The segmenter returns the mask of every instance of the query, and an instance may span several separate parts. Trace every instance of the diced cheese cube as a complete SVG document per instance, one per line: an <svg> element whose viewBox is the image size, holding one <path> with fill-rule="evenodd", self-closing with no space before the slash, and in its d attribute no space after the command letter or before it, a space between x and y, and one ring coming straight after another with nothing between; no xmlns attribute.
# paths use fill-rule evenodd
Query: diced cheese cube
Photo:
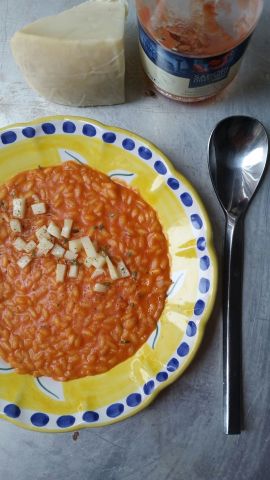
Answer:
<svg viewBox="0 0 270 480"><path fill-rule="evenodd" d="M108 256L106 256L106 261L108 268L111 279L114 280L118 279L119 277L118 273L115 267L112 262Z"/></svg>
<svg viewBox="0 0 270 480"><path fill-rule="evenodd" d="M64 225L61 232L61 236L67 239L70 237L71 230L73 222L73 220L71 219L65 219L64 221Z"/></svg>
<svg viewBox="0 0 270 480"><path fill-rule="evenodd" d="M35 242L33 241L28 241L30 242L26 243L24 250L27 253L29 253L33 251L36 247L37 246Z"/></svg>
<svg viewBox="0 0 270 480"><path fill-rule="evenodd" d="M77 254L78 254L82 247L81 239L76 239L69 241L69 250L74 253Z"/></svg>
<svg viewBox="0 0 270 480"><path fill-rule="evenodd" d="M83 247L85 251L87 256L90 257L96 257L97 255L97 253L93 244L89 237L85 236L80 239Z"/></svg>
<svg viewBox="0 0 270 480"><path fill-rule="evenodd" d="M32 210L34 215L38 215L46 213L46 207L45 203L41 202L40 203L36 203L31 205Z"/></svg>
<svg viewBox="0 0 270 480"><path fill-rule="evenodd" d="M117 269L118 273L121 278L125 278L130 276L130 273L125 264L123 261L119 261L117 265Z"/></svg>
<svg viewBox="0 0 270 480"><path fill-rule="evenodd" d="M48 240L52 239L51 238L50 234L48 233L47 228L44 224L43 226L38 229L35 233L39 241L43 238L46 238Z"/></svg>
<svg viewBox="0 0 270 480"><path fill-rule="evenodd" d="M61 232L58 226L52 222L50 222L49 226L47 228L48 233L58 239L60 239L61 235Z"/></svg>
<svg viewBox="0 0 270 480"><path fill-rule="evenodd" d="M12 231L12 232L17 233L21 233L22 229L21 228L21 224L19 219L11 219L10 222L10 227Z"/></svg>
<svg viewBox="0 0 270 480"><path fill-rule="evenodd" d="M30 263L32 259L28 256L26 255L24 256L23 256L17 261L17 265L22 269L23 269Z"/></svg>
<svg viewBox="0 0 270 480"><path fill-rule="evenodd" d="M103 284L97 283L94 286L94 290L95 292L104 293L108 290L108 286Z"/></svg>
<svg viewBox="0 0 270 480"><path fill-rule="evenodd" d="M64 280L65 275L66 271L66 265L64 264L57 264L56 271L56 282L63 282Z"/></svg>
<svg viewBox="0 0 270 480"><path fill-rule="evenodd" d="M84 265L88 268L90 268L92 265L92 258L90 257L86 257L84 261Z"/></svg>
<svg viewBox="0 0 270 480"><path fill-rule="evenodd" d="M105 257L101 255L98 255L94 257L86 257L84 263L87 268L90 268L90 266L94 266L97 269L101 268L106 262L106 261Z"/></svg>
<svg viewBox="0 0 270 480"><path fill-rule="evenodd" d="M77 278L78 274L78 265L71 265L69 271L68 275L70 279L71 278Z"/></svg>
<svg viewBox="0 0 270 480"><path fill-rule="evenodd" d="M20 67L25 78L32 88L46 98L57 103L74 106L113 105L124 102L124 87L125 65L124 40L125 4L121 1L114 1L101 0L97 1L87 1L82 4L53 16L39 19L25 27L14 35L11 41L11 46L15 60Z"/></svg>
<svg viewBox="0 0 270 480"><path fill-rule="evenodd" d="M77 259L78 256L79 255L69 250L67 250L64 256L66 260L67 259L69 261L73 261Z"/></svg>
<svg viewBox="0 0 270 480"><path fill-rule="evenodd" d="M52 255L53 255L57 258L61 258L63 257L65 253L65 249L60 245L56 244L56 246L55 244L51 251Z"/></svg>
<svg viewBox="0 0 270 480"><path fill-rule="evenodd" d="M96 256L91 258L92 262L92 264L96 269L101 268L105 265L106 261L106 258L102 255L98 255Z"/></svg>
<svg viewBox="0 0 270 480"><path fill-rule="evenodd" d="M37 254L38 256L45 255L54 247L54 244L50 241L45 238L41 238L41 239L38 245L38 249Z"/></svg>
<svg viewBox="0 0 270 480"><path fill-rule="evenodd" d="M93 279L103 274L104 273L106 272L102 269L96 269L91 276L92 280Z"/></svg>
<svg viewBox="0 0 270 480"><path fill-rule="evenodd" d="M26 246L26 242L21 238L20 237L16 238L16 239L13 244L14 248L18 251L24 251Z"/></svg>
<svg viewBox="0 0 270 480"><path fill-rule="evenodd" d="M13 201L13 217L21 219L24 218L26 206L26 203L24 198L14 198Z"/></svg>

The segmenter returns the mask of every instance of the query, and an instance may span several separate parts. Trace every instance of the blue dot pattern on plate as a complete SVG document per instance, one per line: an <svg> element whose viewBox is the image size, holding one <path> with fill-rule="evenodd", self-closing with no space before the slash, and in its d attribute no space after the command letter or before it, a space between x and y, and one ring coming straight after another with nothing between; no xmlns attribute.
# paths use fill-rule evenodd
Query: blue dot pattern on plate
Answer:
<svg viewBox="0 0 270 480"><path fill-rule="evenodd" d="M199 288L200 292L204 294L208 292L210 288L210 283L209 279L205 278L201 278L199 284Z"/></svg>
<svg viewBox="0 0 270 480"><path fill-rule="evenodd" d="M21 409L17 405L13 404L9 404L4 407L4 412L8 417L13 418L17 418L19 417L21 413Z"/></svg>
<svg viewBox="0 0 270 480"><path fill-rule="evenodd" d="M186 207L191 207L193 204L193 200L190 194L186 192L182 194L181 195L180 197L183 203Z"/></svg>
<svg viewBox="0 0 270 480"><path fill-rule="evenodd" d="M99 417L99 414L97 412L93 411L85 411L82 417L83 421L87 422L88 423L92 423L98 421Z"/></svg>
<svg viewBox="0 0 270 480"><path fill-rule="evenodd" d="M177 350L178 355L181 357L182 357L186 356L189 352L189 346L186 342L182 342L184 343L181 343Z"/></svg>
<svg viewBox="0 0 270 480"><path fill-rule="evenodd" d="M122 143L123 148L126 150L130 151L134 150L135 146L135 142L131 139L129 138L125 138Z"/></svg>
<svg viewBox="0 0 270 480"><path fill-rule="evenodd" d="M34 414L33 414L30 419L32 424L37 427L43 427L47 425L49 421L49 417L47 414L39 412L38 412Z"/></svg>
<svg viewBox="0 0 270 480"><path fill-rule="evenodd" d="M194 228L199 230L200 229L202 228L203 224L201 217L197 214L192 214L190 218L191 218L191 221Z"/></svg>
<svg viewBox="0 0 270 480"><path fill-rule="evenodd" d="M82 131L83 135L87 136L92 137L96 136L96 129L93 125L87 124L86 123L83 127Z"/></svg>
<svg viewBox="0 0 270 480"><path fill-rule="evenodd" d="M134 407L138 406L141 402L142 399L141 394L137 393L132 393L134 394L131 394L127 397L126 402L129 407Z"/></svg>
<svg viewBox="0 0 270 480"><path fill-rule="evenodd" d="M145 160L150 160L152 158L152 154L151 150L146 147L141 146L138 150L139 156Z"/></svg>
<svg viewBox="0 0 270 480"><path fill-rule="evenodd" d="M194 314L197 316L201 315L203 313L205 306L205 302L203 300L199 299L196 303L194 309Z"/></svg>
<svg viewBox="0 0 270 480"><path fill-rule="evenodd" d="M42 129L45 134L49 135L54 134L56 130L55 126L51 123L45 123L43 124L42 125Z"/></svg>
<svg viewBox="0 0 270 480"><path fill-rule="evenodd" d="M200 237L199 239L198 237L197 243L197 247L200 251L204 251L206 248L206 239L204 237Z"/></svg>
<svg viewBox="0 0 270 480"><path fill-rule="evenodd" d="M67 121L63 123L63 131L66 133L74 133L76 130L76 126L73 122L69 121Z"/></svg>
<svg viewBox="0 0 270 480"><path fill-rule="evenodd" d="M168 373L166 372L159 372L156 377L157 381L162 382L166 381L168 377Z"/></svg>
<svg viewBox="0 0 270 480"><path fill-rule="evenodd" d="M23 136L25 136L27 138L33 138L36 134L36 130L34 128L30 127L25 127L27 128L23 128L22 132Z"/></svg>
<svg viewBox="0 0 270 480"><path fill-rule="evenodd" d="M195 323L196 322L190 321L189 321L187 326L186 331L187 336L191 337L195 336L197 331L197 327Z"/></svg>
<svg viewBox="0 0 270 480"><path fill-rule="evenodd" d="M108 417L113 418L115 418L122 414L124 410L124 405L121 403L116 403L114 404L113 404L108 407L106 412Z"/></svg>
<svg viewBox="0 0 270 480"><path fill-rule="evenodd" d="M179 362L176 358L172 358L168 363L167 365L167 369L169 372L173 372L177 370L179 366Z"/></svg>
<svg viewBox="0 0 270 480"><path fill-rule="evenodd" d="M111 132L105 132L102 136L103 141L106 143L112 144L113 143L116 141L116 137L115 133Z"/></svg>
<svg viewBox="0 0 270 480"><path fill-rule="evenodd" d="M72 427L75 422L75 417L71 415L63 415L58 418L56 424L61 428L65 428Z"/></svg>
<svg viewBox="0 0 270 480"><path fill-rule="evenodd" d="M154 386L154 382L155 381L151 380L149 381L145 384L143 388L144 392L146 395L150 395L153 392L154 388L155 384Z"/></svg>
<svg viewBox="0 0 270 480"><path fill-rule="evenodd" d="M159 174L164 175L167 173L167 169L165 165L162 161L158 160L157 160L154 165L155 170L159 173Z"/></svg>
<svg viewBox="0 0 270 480"><path fill-rule="evenodd" d="M13 131L8 131L2 134L1 135L1 139L3 144L9 144L13 143L17 140L17 136L15 132Z"/></svg>
<svg viewBox="0 0 270 480"><path fill-rule="evenodd" d="M200 258L200 269L204 271L208 270L208 269L210 265L210 260L208 256L204 256Z"/></svg>
<svg viewBox="0 0 270 480"><path fill-rule="evenodd" d="M167 183L172 190L176 190L179 189L180 185L179 181L176 179L172 177L168 179Z"/></svg>

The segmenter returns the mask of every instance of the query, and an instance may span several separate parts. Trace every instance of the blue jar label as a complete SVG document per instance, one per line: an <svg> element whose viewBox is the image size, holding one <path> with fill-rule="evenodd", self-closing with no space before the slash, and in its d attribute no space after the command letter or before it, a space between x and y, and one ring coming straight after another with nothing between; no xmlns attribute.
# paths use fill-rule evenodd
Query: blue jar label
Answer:
<svg viewBox="0 0 270 480"><path fill-rule="evenodd" d="M239 69L242 57L249 43L250 37L230 51L220 55L202 58L188 57L166 49L152 38L151 38L138 21L139 29L139 36L143 65L146 72L152 81L160 88L173 95L191 97L209 96L214 94L225 87L234 77Z"/></svg>

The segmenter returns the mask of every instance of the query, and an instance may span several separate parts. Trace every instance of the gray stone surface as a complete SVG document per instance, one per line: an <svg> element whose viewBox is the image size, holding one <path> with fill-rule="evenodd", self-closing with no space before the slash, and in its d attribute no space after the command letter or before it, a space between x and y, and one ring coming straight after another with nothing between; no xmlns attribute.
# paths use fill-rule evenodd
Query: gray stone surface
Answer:
<svg viewBox="0 0 270 480"><path fill-rule="evenodd" d="M243 351L245 430L240 436L227 437L223 434L222 415L222 325L219 294L215 310L208 324L203 342L195 359L184 375L164 392L143 412L121 423L99 429L82 430L76 442L71 434L43 434L22 430L4 421L0 421L0 478L7 480L76 480L138 480L145 478L152 480L266 480L270 478L270 381L270 357L269 353L270 331L269 294L270 272L270 250L269 246L270 224L269 208L270 200L270 171L266 178L248 213L246 220L243 327ZM139 60L133 2L130 1L131 10L127 32L127 103L121 106L80 109L73 109L51 104L34 94L24 82L11 56L8 43L10 37L17 29L39 17L53 13L80 2L78 0L0 0L0 126L52 114L79 114L135 131L158 145L171 159L175 165L196 187L208 210L212 221L217 251L221 259L224 221L210 183L207 167L207 143L209 135L216 122L230 114L246 114L256 116L270 129L270 53L269 27L270 1L266 0L264 14L250 46L241 73L231 88L216 100L198 105L184 105L175 103L159 96L151 97L145 95L148 86L142 73Z"/></svg>

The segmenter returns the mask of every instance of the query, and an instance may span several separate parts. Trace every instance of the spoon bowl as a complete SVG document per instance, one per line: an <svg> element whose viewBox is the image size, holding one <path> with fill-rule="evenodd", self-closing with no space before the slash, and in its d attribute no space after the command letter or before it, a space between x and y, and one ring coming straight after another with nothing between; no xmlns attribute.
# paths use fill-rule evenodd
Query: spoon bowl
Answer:
<svg viewBox="0 0 270 480"><path fill-rule="evenodd" d="M268 151L268 141L267 134L263 125L257 120L250 117L242 116L237 116L224 119L217 125L210 138L209 145L209 163L210 173L215 191L220 202L225 212L234 216L239 216L245 212L256 190L264 172L266 164Z"/></svg>
<svg viewBox="0 0 270 480"><path fill-rule="evenodd" d="M265 171L268 155L268 137L263 125L257 120L250 117L240 116L225 118L215 128L210 138L208 151L209 155L209 167L211 179L217 196L226 216L226 232L224 250L223 288L223 388L224 410L224 430L226 434L239 434L241 430L241 347L242 287L244 222L245 213L259 185Z"/></svg>

